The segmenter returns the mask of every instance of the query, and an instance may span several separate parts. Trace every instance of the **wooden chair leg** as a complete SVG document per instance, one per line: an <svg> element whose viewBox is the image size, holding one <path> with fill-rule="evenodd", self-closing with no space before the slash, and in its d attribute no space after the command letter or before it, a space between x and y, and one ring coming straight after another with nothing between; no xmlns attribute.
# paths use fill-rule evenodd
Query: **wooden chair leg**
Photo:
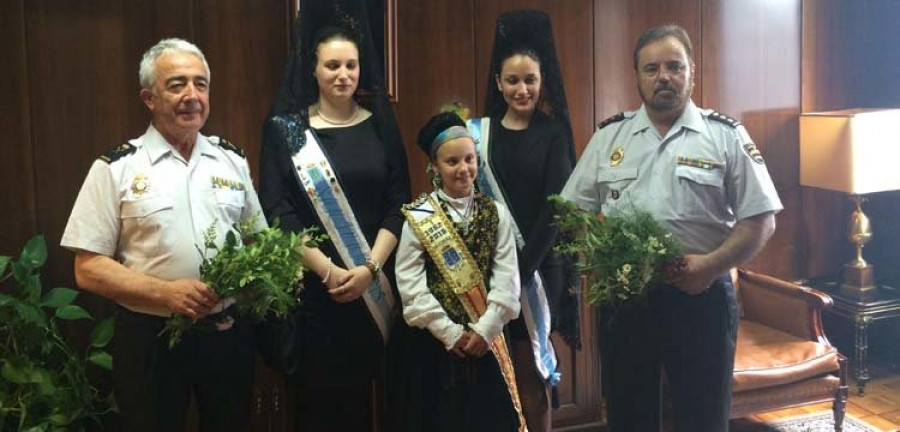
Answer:
<svg viewBox="0 0 900 432"><path fill-rule="evenodd" d="M839 355L838 359L840 367L840 387L836 390L833 405L833 410L834 428L835 432L842 432L843 428L842 424L845 416L846 408L846 404L849 392L848 379L848 367L846 357Z"/></svg>

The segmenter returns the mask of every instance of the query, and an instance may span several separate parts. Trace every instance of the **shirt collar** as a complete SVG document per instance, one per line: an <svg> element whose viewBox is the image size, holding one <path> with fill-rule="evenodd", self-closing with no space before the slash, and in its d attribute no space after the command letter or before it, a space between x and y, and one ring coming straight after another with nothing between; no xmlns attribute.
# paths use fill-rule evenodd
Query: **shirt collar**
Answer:
<svg viewBox="0 0 900 432"><path fill-rule="evenodd" d="M174 148L151 123L146 132L143 140L143 144L149 155L151 164L154 164L164 156L168 154L173 154ZM191 157L200 154L215 158L216 154L215 149L207 137L202 134L198 133L197 139Z"/></svg>
<svg viewBox="0 0 900 432"><path fill-rule="evenodd" d="M676 120L670 129L669 135L680 130L682 128L690 129L701 133L706 127L701 115L700 110L696 106L692 100L689 100L682 115ZM644 131L653 126L652 122L649 118L644 104L643 103L633 119L635 125L632 134L636 134Z"/></svg>

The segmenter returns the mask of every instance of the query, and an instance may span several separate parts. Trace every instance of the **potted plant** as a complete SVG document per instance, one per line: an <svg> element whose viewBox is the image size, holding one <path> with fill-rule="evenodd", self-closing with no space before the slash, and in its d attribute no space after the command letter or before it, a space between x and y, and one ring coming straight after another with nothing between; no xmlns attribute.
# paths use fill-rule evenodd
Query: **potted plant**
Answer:
<svg viewBox="0 0 900 432"><path fill-rule="evenodd" d="M104 349L111 339L114 331L112 318L98 322L91 331L89 347L83 351L73 348L62 338L58 325L59 320L68 321L93 319L85 309L73 303L78 294L74 289L54 288L44 293L39 273L47 258L47 250L43 236L36 236L27 242L18 261L8 256L0 256L0 284L6 288L0 294L0 393L0 431L44 431L81 430L91 421L98 422L98 416L113 409L115 405L111 395L103 396L89 381L85 371L90 363L108 371L112 369L112 357Z"/></svg>

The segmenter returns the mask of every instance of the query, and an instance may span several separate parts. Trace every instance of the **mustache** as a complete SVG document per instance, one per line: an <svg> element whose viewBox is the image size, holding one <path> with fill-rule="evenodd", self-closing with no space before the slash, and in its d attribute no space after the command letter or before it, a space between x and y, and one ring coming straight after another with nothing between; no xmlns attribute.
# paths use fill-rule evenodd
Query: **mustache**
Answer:
<svg viewBox="0 0 900 432"><path fill-rule="evenodd" d="M669 84L663 84L654 89L654 94L659 92L669 90L667 91L677 92L675 88Z"/></svg>
<svg viewBox="0 0 900 432"><path fill-rule="evenodd" d="M192 102L188 103L183 103L176 112L184 114L189 113L202 112L202 105L198 102Z"/></svg>

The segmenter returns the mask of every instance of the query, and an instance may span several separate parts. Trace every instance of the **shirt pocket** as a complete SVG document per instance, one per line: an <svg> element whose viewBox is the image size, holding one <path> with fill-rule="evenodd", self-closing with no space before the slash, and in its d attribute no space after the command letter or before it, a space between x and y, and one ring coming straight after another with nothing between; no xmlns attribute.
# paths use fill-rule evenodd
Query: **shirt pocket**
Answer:
<svg viewBox="0 0 900 432"><path fill-rule="evenodd" d="M678 184L672 205L676 207L678 214L695 218L707 218L716 213L713 209L717 209L725 202L724 169L708 169L683 165L678 165L675 169L675 174Z"/></svg>
<svg viewBox="0 0 900 432"><path fill-rule="evenodd" d="M599 172L597 176L597 187L602 206L612 206L621 199L638 177L638 168L608 168Z"/></svg>
<svg viewBox="0 0 900 432"><path fill-rule="evenodd" d="M150 196L121 202L120 213L122 228L122 236L120 243L124 242L130 250L146 257L151 257L157 255L159 251L171 250L175 245L177 238L174 228L174 206L172 197L160 196Z"/></svg>
<svg viewBox="0 0 900 432"><path fill-rule="evenodd" d="M244 191L236 191L228 189L217 189L215 192L216 203L219 211L219 218L229 227L240 222L243 212L246 200Z"/></svg>

